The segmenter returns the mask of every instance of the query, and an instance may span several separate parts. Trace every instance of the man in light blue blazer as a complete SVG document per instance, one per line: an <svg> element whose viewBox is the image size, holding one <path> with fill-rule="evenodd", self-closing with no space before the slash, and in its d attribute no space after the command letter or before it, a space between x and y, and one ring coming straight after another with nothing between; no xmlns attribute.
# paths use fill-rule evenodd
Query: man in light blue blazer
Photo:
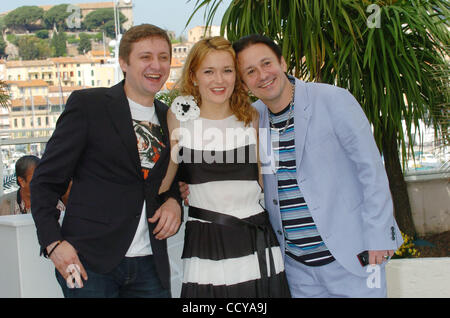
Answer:
<svg viewBox="0 0 450 318"><path fill-rule="evenodd" d="M292 295L296 297L386 297L385 264L403 242L400 232L393 215L393 206L387 176L367 118L357 101L347 90L330 85L304 82L286 75L287 66L280 49L272 40L260 35L249 35L234 43L242 79L250 91L260 99L253 105L259 110L260 144L260 153L264 183L265 206L270 215L270 219L284 254L286 270ZM367 260L371 265L363 267L357 255L368 250Z"/></svg>

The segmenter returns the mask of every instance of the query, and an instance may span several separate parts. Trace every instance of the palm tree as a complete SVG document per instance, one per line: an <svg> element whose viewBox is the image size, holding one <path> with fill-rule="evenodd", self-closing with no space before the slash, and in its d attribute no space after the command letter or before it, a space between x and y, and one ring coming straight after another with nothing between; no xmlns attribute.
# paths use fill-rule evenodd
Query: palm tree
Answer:
<svg viewBox="0 0 450 318"><path fill-rule="evenodd" d="M375 140L383 156L393 198L396 218L402 231L411 236L416 236L406 185L400 161L405 163L412 151L413 143L408 143L422 119L432 125L448 145L449 91L448 63L449 49L449 3L445 0L398 0L372 1L340 0L234 0L229 5L222 19L220 32L233 41L245 35L256 33L267 35L280 44L291 74L303 79L334 84L348 89L360 103L373 127ZM205 21L210 26L221 0L198 0L188 23L201 8L205 8ZM406 128L406 136L402 127L403 122Z"/></svg>

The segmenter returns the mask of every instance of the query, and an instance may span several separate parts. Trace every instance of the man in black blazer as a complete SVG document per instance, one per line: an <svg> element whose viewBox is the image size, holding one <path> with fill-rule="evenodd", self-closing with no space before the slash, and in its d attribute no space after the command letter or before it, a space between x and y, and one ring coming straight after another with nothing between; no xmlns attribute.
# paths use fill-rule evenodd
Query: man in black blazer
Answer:
<svg viewBox="0 0 450 318"><path fill-rule="evenodd" d="M171 43L165 31L153 25L145 24L132 28L124 34L120 44L119 61L126 80L110 88L96 88L77 91L72 93L49 141L42 159L35 171L31 184L31 196L32 212L42 253L55 263L57 278L66 297L170 297L170 272L166 239L178 231L181 221L181 209L178 185L161 188L170 158L170 141L166 120L167 106L154 98L169 76L171 57ZM58 200L65 192L71 179L73 183L62 226L58 222L59 211L55 208Z"/></svg>

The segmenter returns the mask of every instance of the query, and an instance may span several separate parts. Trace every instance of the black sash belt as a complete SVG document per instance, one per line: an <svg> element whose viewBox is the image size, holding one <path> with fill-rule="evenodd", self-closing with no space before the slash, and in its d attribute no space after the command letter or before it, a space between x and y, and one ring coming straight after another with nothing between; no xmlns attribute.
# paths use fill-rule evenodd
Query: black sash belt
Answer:
<svg viewBox="0 0 450 318"><path fill-rule="evenodd" d="M269 238L271 229L271 225L268 221L268 218L264 218L264 223L260 224L256 224L228 215L190 206L189 209L189 216L195 218L226 226L238 228L251 228L255 230L256 234L256 248L262 281L262 289L260 294L263 298L265 296L270 296L270 292L269 288L268 279L269 274L267 266L266 251L265 252L266 246L269 250L270 272L270 276L275 276L275 269L274 260Z"/></svg>

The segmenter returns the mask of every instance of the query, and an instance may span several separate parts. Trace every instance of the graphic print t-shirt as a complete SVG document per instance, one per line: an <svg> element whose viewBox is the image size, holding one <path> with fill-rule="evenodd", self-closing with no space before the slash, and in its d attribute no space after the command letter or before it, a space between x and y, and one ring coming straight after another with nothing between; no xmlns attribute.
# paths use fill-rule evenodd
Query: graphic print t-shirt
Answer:
<svg viewBox="0 0 450 318"><path fill-rule="evenodd" d="M130 108L132 117L134 131L136 135L139 155L144 179L147 179L149 173L159 159L161 151L165 146L162 141L162 130L155 112L155 106L149 107L143 106L136 103L129 99Z"/></svg>
<svg viewBox="0 0 450 318"><path fill-rule="evenodd" d="M147 179L149 173L159 159L161 152L165 146L162 141L162 130L155 112L154 104L152 107L142 106L128 98L134 130L135 131L142 172L144 179ZM143 256L152 254L148 230L148 222L146 216L146 204L144 200L143 209L138 227L132 243L126 255L128 257L132 257Z"/></svg>

